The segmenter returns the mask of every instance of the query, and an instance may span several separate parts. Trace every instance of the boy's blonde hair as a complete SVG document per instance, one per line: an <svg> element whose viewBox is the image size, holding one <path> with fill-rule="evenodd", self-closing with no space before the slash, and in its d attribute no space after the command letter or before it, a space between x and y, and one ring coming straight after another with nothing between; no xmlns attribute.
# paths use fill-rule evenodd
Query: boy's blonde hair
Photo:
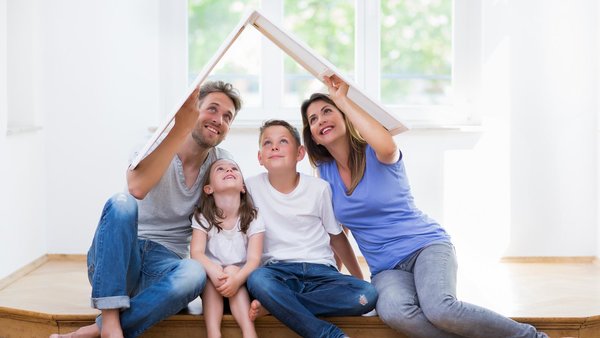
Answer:
<svg viewBox="0 0 600 338"><path fill-rule="evenodd" d="M259 139L259 147L264 131L268 128L274 126L281 126L287 129L296 141L297 146L303 145L302 144L300 136L298 129L296 128L286 121L282 120L275 119L271 119L264 122L260 128Z"/></svg>

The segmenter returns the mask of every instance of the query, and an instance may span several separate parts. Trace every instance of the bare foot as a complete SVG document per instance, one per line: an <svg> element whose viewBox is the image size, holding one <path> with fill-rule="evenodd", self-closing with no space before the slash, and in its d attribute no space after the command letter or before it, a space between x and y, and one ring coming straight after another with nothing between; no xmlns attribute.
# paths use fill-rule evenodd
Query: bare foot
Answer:
<svg viewBox="0 0 600 338"><path fill-rule="evenodd" d="M250 320L254 321L258 318L266 315L269 314L269 311L263 307L261 303L256 299L254 300L253 300L250 306L249 314Z"/></svg>
<svg viewBox="0 0 600 338"><path fill-rule="evenodd" d="M88 326L82 327L75 331L70 333L64 334L54 334L50 335L50 338L95 338L100 337L100 331L98 326L94 322L94 324Z"/></svg>
<svg viewBox="0 0 600 338"><path fill-rule="evenodd" d="M120 313L119 309L102 309L102 323L101 338L123 338L123 334L120 322Z"/></svg>

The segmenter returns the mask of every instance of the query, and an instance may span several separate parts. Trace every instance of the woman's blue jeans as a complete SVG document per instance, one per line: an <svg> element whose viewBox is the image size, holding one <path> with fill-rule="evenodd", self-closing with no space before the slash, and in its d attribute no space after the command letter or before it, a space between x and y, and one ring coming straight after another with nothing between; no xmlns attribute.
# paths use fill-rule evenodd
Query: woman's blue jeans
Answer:
<svg viewBox="0 0 600 338"><path fill-rule="evenodd" d="M200 263L190 259L183 259L157 242L137 238L137 202L130 194L120 193L110 198L106 203L91 246L88 252L88 277L92 286L92 307L99 309L121 309L120 316L121 325L125 336L134 337L161 320L178 312L199 295L206 281L206 274ZM100 328L103 323L100 315L96 321Z"/></svg>
<svg viewBox="0 0 600 338"><path fill-rule="evenodd" d="M334 267L322 264L300 263L283 263L279 262L266 265L255 270L247 280L247 287L252 296L259 300L266 309L279 320L302 337L343 337L344 333L336 326L315 316L344 316L361 315L374 309L377 299L377 293L374 287L369 283L351 276L342 274Z"/></svg>
<svg viewBox="0 0 600 338"><path fill-rule="evenodd" d="M548 337L543 333L538 333L532 325L519 323L485 308L456 300L457 263L454 248L451 244L434 244L418 251L402 262L394 269L380 272L371 279L379 294L379 300L376 307L378 315L389 326L410 337L489 337Z"/></svg>

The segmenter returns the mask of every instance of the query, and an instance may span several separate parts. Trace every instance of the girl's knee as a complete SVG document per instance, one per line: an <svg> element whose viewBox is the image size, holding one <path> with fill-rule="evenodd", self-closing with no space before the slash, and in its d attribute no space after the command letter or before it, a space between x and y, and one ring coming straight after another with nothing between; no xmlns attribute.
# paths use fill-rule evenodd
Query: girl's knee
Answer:
<svg viewBox="0 0 600 338"><path fill-rule="evenodd" d="M233 265L227 265L223 270L226 274L230 275L238 273L240 270L241 269L237 266Z"/></svg>

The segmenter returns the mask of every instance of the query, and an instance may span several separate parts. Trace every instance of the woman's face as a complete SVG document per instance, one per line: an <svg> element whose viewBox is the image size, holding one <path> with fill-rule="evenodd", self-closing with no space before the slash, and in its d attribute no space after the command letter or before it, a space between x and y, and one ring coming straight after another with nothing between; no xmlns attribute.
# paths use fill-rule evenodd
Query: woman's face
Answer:
<svg viewBox="0 0 600 338"><path fill-rule="evenodd" d="M325 146L325 147L346 134L346 125L342 113L333 105L322 100L318 100L310 104L307 109L307 119L313 140L318 144Z"/></svg>

